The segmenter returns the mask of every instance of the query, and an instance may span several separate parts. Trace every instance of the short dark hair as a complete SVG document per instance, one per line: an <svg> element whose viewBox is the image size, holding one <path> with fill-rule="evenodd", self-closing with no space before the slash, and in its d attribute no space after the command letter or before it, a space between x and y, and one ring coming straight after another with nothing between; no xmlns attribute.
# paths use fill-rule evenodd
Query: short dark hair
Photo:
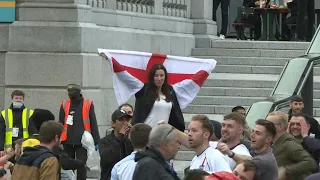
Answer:
<svg viewBox="0 0 320 180"><path fill-rule="evenodd" d="M237 112L239 110L244 110L245 112L245 108L241 106L237 106L233 108L232 107L232 112Z"/></svg>
<svg viewBox="0 0 320 180"><path fill-rule="evenodd" d="M188 171L188 172L185 177L184 180L203 180L204 178L204 176L208 176L211 175L207 172L199 169L195 169Z"/></svg>
<svg viewBox="0 0 320 180"><path fill-rule="evenodd" d="M303 97L298 95L295 95L291 97L290 100L291 104L293 102L303 102Z"/></svg>
<svg viewBox="0 0 320 180"><path fill-rule="evenodd" d="M128 103L123 103L125 104L121 104L118 109L120 109L125 106L129 106L133 111L133 106L132 105Z"/></svg>
<svg viewBox="0 0 320 180"><path fill-rule="evenodd" d="M14 143L20 145L18 146L22 146L22 143L27 139L23 138L19 138L21 139L17 139Z"/></svg>
<svg viewBox="0 0 320 180"><path fill-rule="evenodd" d="M24 98L25 97L25 93L23 91L19 90L14 90L11 95L11 99L12 98L15 96L22 96Z"/></svg>
<svg viewBox="0 0 320 180"><path fill-rule="evenodd" d="M303 117L307 124L311 124L310 123L308 119L308 115L307 115L304 113L296 113L292 114L291 118L294 117Z"/></svg>
<svg viewBox="0 0 320 180"><path fill-rule="evenodd" d="M271 122L267 120L261 119L260 119L256 121L256 125L259 125L264 126L268 134L273 138L275 137L276 133L276 129L275 125Z"/></svg>
<svg viewBox="0 0 320 180"><path fill-rule="evenodd" d="M62 124L59 123L52 120L45 122L41 125L39 133L39 139L41 143L48 143L52 142L55 138L57 135L59 139L60 138L62 133L64 129Z"/></svg>
<svg viewBox="0 0 320 180"><path fill-rule="evenodd" d="M251 171L256 172L257 170L257 166L254 161L250 160L245 160L241 163L239 164L243 164L244 168L244 172Z"/></svg>
<svg viewBox="0 0 320 180"><path fill-rule="evenodd" d="M246 123L245 116L244 116L241 114L237 112L233 112L224 116L224 120L227 120L228 119L236 121L236 122L244 127L244 126Z"/></svg>
<svg viewBox="0 0 320 180"><path fill-rule="evenodd" d="M207 116L205 115L196 115L192 117L192 121L196 121L201 122L202 126L202 128L203 130L208 132L210 133L210 137L212 136L213 132L214 131L213 126L211 122Z"/></svg>
<svg viewBox="0 0 320 180"><path fill-rule="evenodd" d="M148 142L149 135L152 129L152 127L150 125L142 123L137 123L131 128L130 133L130 139L132 144L134 148L145 148L147 146Z"/></svg>

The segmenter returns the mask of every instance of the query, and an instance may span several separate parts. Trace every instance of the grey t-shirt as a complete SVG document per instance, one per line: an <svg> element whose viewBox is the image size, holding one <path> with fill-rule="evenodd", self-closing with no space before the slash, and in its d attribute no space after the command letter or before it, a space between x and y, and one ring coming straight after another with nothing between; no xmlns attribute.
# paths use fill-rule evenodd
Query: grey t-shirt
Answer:
<svg viewBox="0 0 320 180"><path fill-rule="evenodd" d="M258 169L258 172L259 180L278 180L278 168L277 163L271 148L270 147L267 151L257 154L253 153L253 160L256 164Z"/></svg>

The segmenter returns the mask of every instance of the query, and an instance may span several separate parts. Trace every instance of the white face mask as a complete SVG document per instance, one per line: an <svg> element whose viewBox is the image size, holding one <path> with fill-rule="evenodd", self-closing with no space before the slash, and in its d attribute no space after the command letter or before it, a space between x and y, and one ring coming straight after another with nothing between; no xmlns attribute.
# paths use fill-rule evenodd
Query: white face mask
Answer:
<svg viewBox="0 0 320 180"><path fill-rule="evenodd" d="M19 102L13 102L12 106L13 104L13 108L21 108L23 105L23 103Z"/></svg>

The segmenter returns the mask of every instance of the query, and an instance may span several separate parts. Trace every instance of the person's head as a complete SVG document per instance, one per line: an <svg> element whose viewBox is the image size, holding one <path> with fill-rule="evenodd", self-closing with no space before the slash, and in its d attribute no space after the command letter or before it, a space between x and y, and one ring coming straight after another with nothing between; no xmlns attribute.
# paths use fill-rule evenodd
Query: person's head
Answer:
<svg viewBox="0 0 320 180"><path fill-rule="evenodd" d="M158 89L161 89L161 92L166 96L166 100L169 101L171 100L170 88L169 88L167 72L166 68L161 64L155 64L150 70L148 74L148 91L151 91L148 93L151 93L154 97L156 99L158 98L158 94L157 93Z"/></svg>
<svg viewBox="0 0 320 180"><path fill-rule="evenodd" d="M304 107L304 105L303 98L301 96L295 95L297 96L293 96L290 101L290 105L289 103L291 109L293 112L294 113L301 113Z"/></svg>
<svg viewBox="0 0 320 180"><path fill-rule="evenodd" d="M264 151L271 146L272 141L276 134L276 129L275 125L271 122L266 120L257 120L256 123L255 127L252 130L251 137L250 135L251 143L251 148L260 153Z"/></svg>
<svg viewBox="0 0 320 180"><path fill-rule="evenodd" d="M162 124L153 128L150 133L149 138L149 146L156 149L160 151L160 152L164 157L166 161L173 159L177 153L181 145L178 139L179 139L178 134L180 132L173 127L167 124Z"/></svg>
<svg viewBox="0 0 320 180"><path fill-rule="evenodd" d="M206 177L210 175L208 172L198 169L192 169L194 170L190 170L186 175L184 178L184 180L206 180Z"/></svg>
<svg viewBox="0 0 320 180"><path fill-rule="evenodd" d="M15 155L17 158L20 157L21 153L22 155L22 143L27 139L24 138L22 138L15 141L15 150L14 148L15 152Z"/></svg>
<svg viewBox="0 0 320 180"><path fill-rule="evenodd" d="M240 180L255 180L256 178L257 167L255 163L251 160L246 160L236 166L233 171L233 172L236 176L240 178Z"/></svg>
<svg viewBox="0 0 320 180"><path fill-rule="evenodd" d="M132 116L133 116L133 106L131 104L127 103L121 105L120 104L119 109L126 111L127 113L128 114Z"/></svg>
<svg viewBox="0 0 320 180"><path fill-rule="evenodd" d="M46 122L45 122L41 125L39 133L39 139L42 145L46 146L48 148L53 151L55 151L58 147L60 144L60 140L61 134L64 130L63 126L59 123L51 120Z"/></svg>
<svg viewBox="0 0 320 180"><path fill-rule="evenodd" d="M193 116L188 128L188 138L190 146L192 149L197 150L197 148L201 147L208 144L210 139L213 134L213 126L212 124L206 115L196 115L194 116Z"/></svg>
<svg viewBox="0 0 320 180"><path fill-rule="evenodd" d="M301 123L300 123L302 120L305 121L308 126L309 130L310 128L310 122L308 120L306 115L302 113L295 113L297 114L293 114L290 120L290 125L289 130L290 134L291 134L296 138L301 138L302 134L301 136Z"/></svg>
<svg viewBox="0 0 320 180"><path fill-rule="evenodd" d="M67 85L67 87L68 95L71 100L79 99L81 96L81 89L79 85L75 84L71 84Z"/></svg>
<svg viewBox="0 0 320 180"><path fill-rule="evenodd" d="M112 126L113 128L116 132L120 132L120 130L123 126L128 124L129 123L130 123L132 116L130 116L130 115L126 113L126 111L120 109L116 109L113 113L111 117L112 122Z"/></svg>
<svg viewBox="0 0 320 180"><path fill-rule="evenodd" d="M210 141L219 141L219 140L221 137L221 131L222 127L220 122L214 120L210 120L213 126L214 131L212 137L211 135Z"/></svg>
<svg viewBox="0 0 320 180"><path fill-rule="evenodd" d="M245 118L242 114L235 112L234 112L225 116L221 124L222 124L221 134L222 136L222 140L223 142L227 142L239 140L242 133L243 133L245 122Z"/></svg>
<svg viewBox="0 0 320 180"><path fill-rule="evenodd" d="M147 124L141 123L137 123L139 124L135 124L130 130L130 132L129 137L134 148L135 149L145 149L148 143L149 135L152 129L152 127Z"/></svg>
<svg viewBox="0 0 320 180"><path fill-rule="evenodd" d="M32 116L33 122L37 130L38 131L39 131L42 124L47 121L51 120L55 120L55 116L52 113L52 112L46 109L35 109L33 114Z"/></svg>
<svg viewBox="0 0 320 180"><path fill-rule="evenodd" d="M240 106L237 106L233 108L232 111L233 112L237 112L245 116L246 116L246 111L244 107Z"/></svg>
<svg viewBox="0 0 320 180"><path fill-rule="evenodd" d="M12 104L13 108L21 108L23 106L25 94L23 91L18 90L14 90L11 95L12 100Z"/></svg>
<svg viewBox="0 0 320 180"><path fill-rule="evenodd" d="M267 117L266 116L266 120L270 121L271 122L275 125L277 131L277 135L280 134L284 134L282 133L286 132L288 125L288 114L284 113L285 112L276 111L274 112L269 113Z"/></svg>

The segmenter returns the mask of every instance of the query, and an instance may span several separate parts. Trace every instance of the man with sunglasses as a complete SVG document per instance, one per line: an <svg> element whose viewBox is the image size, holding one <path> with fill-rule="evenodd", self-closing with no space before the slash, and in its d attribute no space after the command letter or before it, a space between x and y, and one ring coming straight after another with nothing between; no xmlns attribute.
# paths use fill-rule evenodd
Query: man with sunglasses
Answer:
<svg viewBox="0 0 320 180"><path fill-rule="evenodd" d="M180 132L173 127L167 124L162 124L153 128L150 133L149 138L149 145L146 151L141 151L136 153L135 160L137 163L135 171L133 176L133 180L179 180L179 178L174 171L172 166L168 162L174 158L178 151L181 145L178 139L179 139L178 134Z"/></svg>

